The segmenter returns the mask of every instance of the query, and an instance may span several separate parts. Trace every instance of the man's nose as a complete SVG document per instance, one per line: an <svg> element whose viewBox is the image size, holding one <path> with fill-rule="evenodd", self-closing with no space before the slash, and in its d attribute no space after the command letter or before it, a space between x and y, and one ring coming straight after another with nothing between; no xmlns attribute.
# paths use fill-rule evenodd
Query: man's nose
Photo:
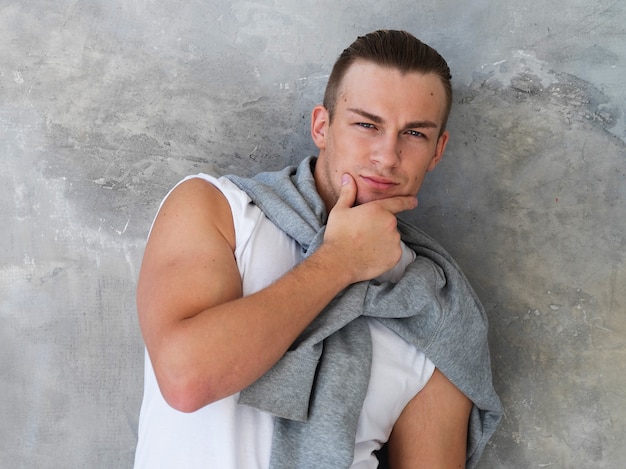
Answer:
<svg viewBox="0 0 626 469"><path fill-rule="evenodd" d="M389 135L389 136L381 137L371 157L372 162L382 167L394 167L399 164L400 160L401 151L398 137Z"/></svg>

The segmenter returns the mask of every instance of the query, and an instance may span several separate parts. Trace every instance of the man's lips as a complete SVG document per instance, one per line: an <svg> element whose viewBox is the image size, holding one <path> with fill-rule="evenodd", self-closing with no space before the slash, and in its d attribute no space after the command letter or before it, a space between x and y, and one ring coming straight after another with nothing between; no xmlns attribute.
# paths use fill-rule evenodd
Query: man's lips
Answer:
<svg viewBox="0 0 626 469"><path fill-rule="evenodd" d="M390 179L382 177L376 176L361 176L361 180L372 189L385 190L395 186L397 183Z"/></svg>

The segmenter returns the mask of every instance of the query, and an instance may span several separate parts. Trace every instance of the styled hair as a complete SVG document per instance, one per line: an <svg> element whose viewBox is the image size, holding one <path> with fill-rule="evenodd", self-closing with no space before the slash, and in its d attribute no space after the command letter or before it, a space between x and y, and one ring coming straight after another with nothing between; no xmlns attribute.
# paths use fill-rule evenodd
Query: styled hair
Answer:
<svg viewBox="0 0 626 469"><path fill-rule="evenodd" d="M383 67L396 69L403 73L416 72L422 74L434 73L439 77L444 87L446 98L446 103L441 132L445 130L452 103L451 73L448 65L444 58L434 49L421 41L406 31L392 30L378 30L357 38L350 46L343 51L333 66L325 91L323 104L329 112L331 122L341 90L342 81L349 67L358 60L364 60Z"/></svg>

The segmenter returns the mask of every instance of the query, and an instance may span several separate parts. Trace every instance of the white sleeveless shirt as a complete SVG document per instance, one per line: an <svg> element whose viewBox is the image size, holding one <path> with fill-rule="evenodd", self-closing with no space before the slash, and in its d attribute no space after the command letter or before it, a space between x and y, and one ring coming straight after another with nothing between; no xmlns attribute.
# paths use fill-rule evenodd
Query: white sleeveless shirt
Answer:
<svg viewBox="0 0 626 469"><path fill-rule="evenodd" d="M211 404L193 413L178 412L169 406L161 395L148 354L145 352L144 394L140 415L134 469L174 468L197 469L213 468L226 469L269 469L274 417L269 414L238 404L238 393ZM405 406L426 384L434 371L434 366L427 357L376 320L370 318L369 323L373 341L371 377L357 429L353 469L372 469L379 466L374 454L387 440L395 422ZM236 239L235 257L241 274L244 296L268 286L302 260L300 249L295 242L273 224L250 200L246 193L224 178L217 179L204 173L184 179L199 177L216 186L226 197L232 210ZM397 266L380 280L396 280L416 255L406 247L402 258Z"/></svg>

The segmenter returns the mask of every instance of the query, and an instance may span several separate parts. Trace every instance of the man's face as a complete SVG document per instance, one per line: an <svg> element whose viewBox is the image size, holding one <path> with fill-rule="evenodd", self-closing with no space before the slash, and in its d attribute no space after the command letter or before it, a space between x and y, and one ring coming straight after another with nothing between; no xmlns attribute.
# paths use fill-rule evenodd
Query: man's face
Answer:
<svg viewBox="0 0 626 469"><path fill-rule="evenodd" d="M349 173L357 183L357 204L399 195L416 195L427 173L433 169L442 157L448 138L447 131L440 135L446 103L445 91L439 77L434 74L402 73L396 69L384 68L367 61L357 61L348 70L343 79L331 124L327 110L322 106L317 106L312 113L312 137L320 151L315 170L315 177L318 190L329 211L334 205L338 197L343 173Z"/></svg>

